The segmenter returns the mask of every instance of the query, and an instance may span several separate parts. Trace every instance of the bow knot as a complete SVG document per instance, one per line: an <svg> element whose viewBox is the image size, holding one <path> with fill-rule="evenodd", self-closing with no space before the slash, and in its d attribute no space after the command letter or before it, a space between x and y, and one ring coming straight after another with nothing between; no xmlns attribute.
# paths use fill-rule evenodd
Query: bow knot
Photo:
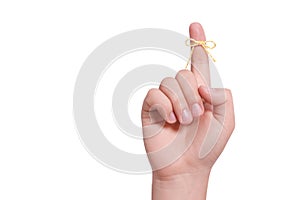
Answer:
<svg viewBox="0 0 300 200"><path fill-rule="evenodd" d="M192 38L188 38L190 39L187 39L185 43L186 45L191 47L192 48L191 51L190 57L187 63L186 67L186 69L191 59L191 57L193 53L195 47L198 46L202 46L205 51L213 61L213 62L217 62L216 61L215 59L208 50L209 49L214 49L216 47L216 43L213 41L199 41Z"/></svg>

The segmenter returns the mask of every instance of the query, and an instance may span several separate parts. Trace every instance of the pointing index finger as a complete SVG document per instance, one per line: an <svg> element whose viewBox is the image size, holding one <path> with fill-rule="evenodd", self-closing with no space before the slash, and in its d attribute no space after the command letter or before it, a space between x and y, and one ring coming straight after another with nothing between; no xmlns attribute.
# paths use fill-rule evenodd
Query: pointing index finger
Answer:
<svg viewBox="0 0 300 200"><path fill-rule="evenodd" d="M210 76L209 61L208 56L206 52L202 46L195 46L191 60L191 70L194 74L196 78L198 85L198 86L203 85L210 86ZM202 26L198 23L192 23L189 28L190 38L201 41L206 41L206 39L204 31Z"/></svg>

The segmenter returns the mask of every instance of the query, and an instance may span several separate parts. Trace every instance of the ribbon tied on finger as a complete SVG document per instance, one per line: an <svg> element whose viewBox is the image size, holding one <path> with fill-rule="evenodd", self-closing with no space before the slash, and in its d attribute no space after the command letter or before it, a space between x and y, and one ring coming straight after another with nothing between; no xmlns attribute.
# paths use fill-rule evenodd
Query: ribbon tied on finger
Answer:
<svg viewBox="0 0 300 200"><path fill-rule="evenodd" d="M185 41L186 46L190 46L191 48L190 54L189 58L185 67L186 70L191 60L194 50L195 47L198 46L202 46L202 47L210 58L214 61L212 62L216 62L216 60L209 51L209 49L214 49L216 47L216 43L215 42L210 40L211 41L199 41L192 38L190 38Z"/></svg>

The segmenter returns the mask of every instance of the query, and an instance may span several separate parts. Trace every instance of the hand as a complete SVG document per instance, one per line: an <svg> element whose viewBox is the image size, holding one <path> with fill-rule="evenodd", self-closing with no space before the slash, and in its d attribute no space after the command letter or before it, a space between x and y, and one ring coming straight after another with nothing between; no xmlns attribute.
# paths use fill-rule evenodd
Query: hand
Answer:
<svg viewBox="0 0 300 200"><path fill-rule="evenodd" d="M153 172L153 199L195 199L192 197L200 197L205 198L207 183L210 171L213 165L223 150L234 128L234 115L232 98L230 90L221 88L215 89L210 88L210 81L209 64L207 54L201 46L196 46L192 56L192 62L191 71L187 70L182 70L178 72L175 78L165 78L161 83L159 89L151 89L145 98L142 110L142 118L144 141L145 146ZM197 40L206 40L202 26L197 23L190 24L190 37ZM188 195L190 198L185 197L180 195ZM181 191L177 194L178 189Z"/></svg>

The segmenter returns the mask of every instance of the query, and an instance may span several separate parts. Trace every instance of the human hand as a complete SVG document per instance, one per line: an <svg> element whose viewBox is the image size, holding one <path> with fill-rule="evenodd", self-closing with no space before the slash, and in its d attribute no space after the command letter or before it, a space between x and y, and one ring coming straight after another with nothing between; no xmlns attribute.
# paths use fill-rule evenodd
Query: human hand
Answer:
<svg viewBox="0 0 300 200"><path fill-rule="evenodd" d="M151 89L145 98L142 109L142 118L144 141L149 160L153 170L153 199L193 199L200 198L205 199L207 183L210 171L213 165L223 150L234 128L234 115L232 98L230 90L221 88L215 89L210 88L210 81L209 64L207 54L201 46L196 46L192 56L192 62L191 71L187 70L182 70L178 72L175 78L165 78L161 83L159 89ZM190 24L190 37L196 40L206 41L202 26L197 23Z"/></svg>

